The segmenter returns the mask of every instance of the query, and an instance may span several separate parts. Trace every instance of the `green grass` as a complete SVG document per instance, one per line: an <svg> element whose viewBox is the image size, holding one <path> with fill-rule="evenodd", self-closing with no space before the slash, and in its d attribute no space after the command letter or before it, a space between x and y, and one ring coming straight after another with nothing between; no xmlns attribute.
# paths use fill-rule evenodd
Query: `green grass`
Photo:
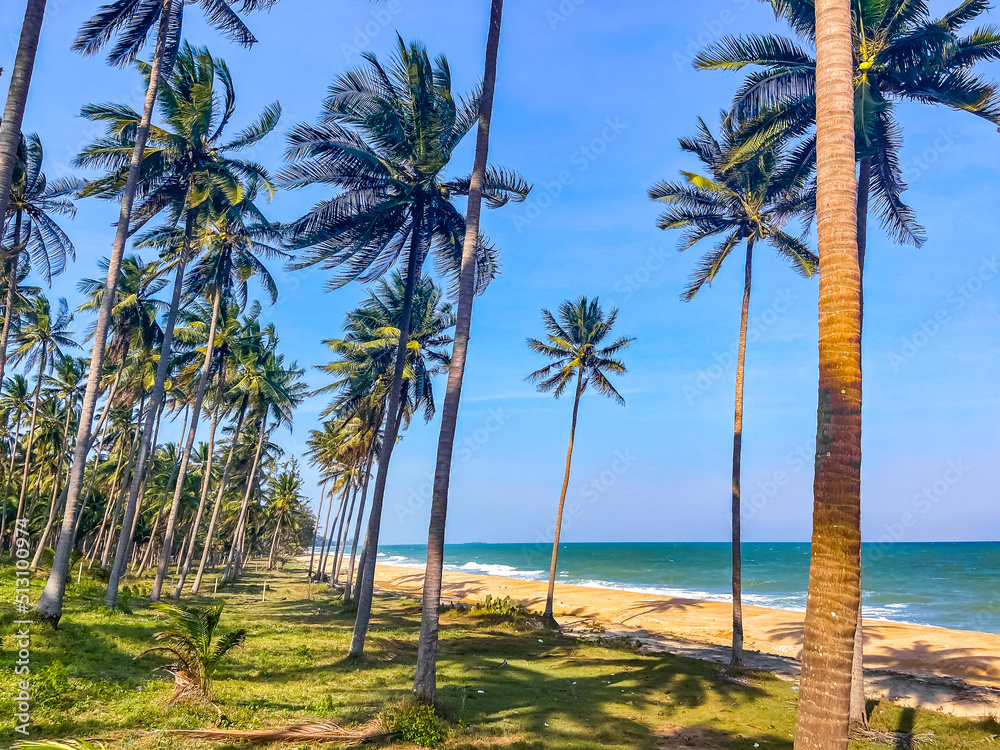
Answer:
<svg viewBox="0 0 1000 750"><path fill-rule="evenodd" d="M767 674L746 674L732 680L716 665L688 658L639 654L632 643L586 643L534 628L519 615L451 611L444 614L441 634L439 696L446 748L463 749L498 747L539 750L673 747L657 738L679 727L693 727L706 747L791 749L796 697L792 684ZM315 719L332 720L346 726L360 725L407 698L414 669L420 606L416 602L378 596L364 662L345 661L354 615L324 586L314 586L309 602L302 574L248 572L239 583L218 593L227 603L221 630L248 628L248 644L218 669L214 689L225 726L237 729L273 728ZM172 736L157 729L213 727L217 714L210 706L187 705L164 707L173 685L159 658L137 658L158 628L158 617L139 599L133 600L133 614L106 613L100 608L103 586L87 578L69 587L66 612L58 632L36 624L33 630L32 671L36 693L32 716L32 738L103 738L111 748L171 750L235 746ZM874 707L873 724L879 729L935 733L928 747L958 750L987 747L1000 729L994 722L974 722L882 703ZM15 685L9 614L2 620L3 652L0 658L0 689L7 717ZM16 737L7 718L0 733L0 747L8 747ZM0 577L0 599L10 602L12 583L9 573ZM265 576L268 583L267 602L259 601ZM33 582L36 597L44 581ZM858 750L879 746L856 744Z"/></svg>

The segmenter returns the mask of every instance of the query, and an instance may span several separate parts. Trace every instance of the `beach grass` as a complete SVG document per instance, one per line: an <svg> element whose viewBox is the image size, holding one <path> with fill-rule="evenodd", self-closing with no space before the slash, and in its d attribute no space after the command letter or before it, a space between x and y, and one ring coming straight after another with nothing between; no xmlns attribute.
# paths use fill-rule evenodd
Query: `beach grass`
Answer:
<svg viewBox="0 0 1000 750"><path fill-rule="evenodd" d="M141 598L141 582L128 614L101 610L103 586L86 576L68 589L66 614L58 632L36 624L32 636L31 663L34 694L31 716L32 738L99 738L112 748L159 750L236 747L232 743L186 738L163 730L221 727L242 730L282 727L319 719L358 727L408 699L416 656L419 604L413 600L377 596L366 659L359 663L346 660L354 613L325 585L307 587L301 567L292 561L283 572L255 572L252 564L240 582L219 591L218 600L227 602L221 630L246 627L248 643L219 668L214 688L221 716L209 705L165 706L173 685L162 658L139 656L163 622ZM443 747L458 749L495 747L552 750L602 748L791 748L796 706L795 684L764 673L728 674L716 664L684 657L644 654L630 641L587 642L539 629L530 618L450 610L442 618L439 694ZM874 728L934 735L925 748L986 748L1000 731L996 722L960 719L883 702L873 707ZM5 636L0 664L0 691L6 699L16 694L12 638ZM6 719L0 737L0 747L8 747L17 737ZM0 596L12 595L12 581L7 573L0 581ZM12 615L5 616L3 633L12 633ZM320 744L286 744L275 747L310 748ZM855 743L857 750L887 746ZM208 577L206 590L213 591L214 577ZM212 595L194 601L213 602Z"/></svg>

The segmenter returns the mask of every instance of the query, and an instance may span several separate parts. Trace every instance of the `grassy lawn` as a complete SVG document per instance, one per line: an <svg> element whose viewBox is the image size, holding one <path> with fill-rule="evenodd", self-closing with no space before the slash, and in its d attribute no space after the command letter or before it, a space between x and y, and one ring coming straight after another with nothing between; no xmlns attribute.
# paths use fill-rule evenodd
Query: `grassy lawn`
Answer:
<svg viewBox="0 0 1000 750"><path fill-rule="evenodd" d="M642 655L629 643L587 643L535 629L529 624L476 613L449 612L443 617L439 693L447 748L524 748L552 750L602 748L791 748L796 696L793 684L762 673L728 678L716 665L683 657ZM364 663L345 662L354 616L325 586L313 587L308 601L301 571L292 562L284 573L247 572L240 583L218 593L227 603L222 630L243 626L250 632L246 645L221 667L214 686L224 726L236 729L274 728L322 718L348 726L361 725L408 696L415 662L419 607L415 601L378 597ZM164 707L173 685L159 657L137 659L158 627L158 618L140 597L133 600L134 614L106 613L100 608L103 585L86 577L68 588L66 613L59 632L35 625L31 661L35 695L32 717L33 738L102 738L109 747L158 750L235 747L231 744L179 737L157 730L213 727L218 714L209 706L185 705ZM886 731L902 727L936 735L925 747L957 749L989 747L1000 729L995 722L974 722L882 703L874 708L873 725ZM0 747L8 747L16 737L9 718L14 686L11 614L4 614L0 681L5 717L0 734ZM14 588L8 567L0 582L0 598L10 603ZM303 748L320 746L300 743L274 747ZM40 593L44 580L37 580L32 595ZM265 577L268 601L260 601ZM857 744L858 750L883 746Z"/></svg>

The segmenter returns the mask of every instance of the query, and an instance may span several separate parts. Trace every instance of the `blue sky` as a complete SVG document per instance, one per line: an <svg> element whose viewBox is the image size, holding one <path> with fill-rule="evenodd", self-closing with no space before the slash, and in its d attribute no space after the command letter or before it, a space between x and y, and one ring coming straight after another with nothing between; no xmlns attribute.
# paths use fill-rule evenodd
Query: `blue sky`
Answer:
<svg viewBox="0 0 1000 750"><path fill-rule="evenodd" d="M755 0L708 0L698 3L652 3L635 0L511 0L505 13L490 161L520 170L536 187L528 203L487 213L483 228L502 250L503 274L477 302L452 484L448 542L536 541L549 538L561 480L572 402L538 394L522 378L542 363L524 347L524 337L541 333L539 310L583 293L620 307L619 331L638 338L624 356L631 372L616 383L629 402L624 409L594 394L583 400L564 541L722 541L728 536L734 367L742 278L735 255L713 285L688 304L677 298L700 249L675 253L676 238L655 228L658 209L644 195L652 183L696 166L677 150L676 137L691 134L699 115L713 123L740 81L736 74L694 72L689 59L723 34L779 29L767 7ZM867 540L994 540L1000 538L997 460L1000 447L997 331L999 290L997 129L969 115L901 104L908 199L930 236L922 250L893 246L872 222L866 274L863 524ZM360 62L360 49L389 54L399 33L449 57L458 92L470 89L481 74L488 3L464 0L284 1L268 14L248 19L261 43L250 52L237 48L205 28L193 6L187 16L186 38L228 60L240 99L234 125L239 128L275 98L284 106L282 125L254 156L274 171L280 167L285 132L293 123L312 119L333 76ZM809 537L816 398L816 280L802 280L764 249L756 254L746 381L743 476L747 541L805 540ZM24 128L42 135L49 176L62 175L77 150L98 132L77 114L88 101L123 101L139 107L142 93L137 72L108 68L100 58L82 58L68 49L76 29L97 4L51 0ZM287 355L307 367L327 360L321 339L338 336L344 314L363 294L358 286L325 294L322 273L277 270L282 297L265 315L276 324ZM384 543L424 543L438 422L412 427L394 453L383 524ZM51 293L77 303L76 279L96 274L96 261L110 251L116 207L90 200L68 226L79 255ZM299 456L326 400L317 397L298 410L294 431L276 440ZM292 219L323 195L316 191L278 194L272 209L275 219ZM11 68L17 38L8 32L0 43L0 65ZM452 174L471 169L471 137L455 157ZM4 0L5 15L20 17L24 2ZM951 6L931 1L937 15ZM324 381L310 371L311 386Z"/></svg>

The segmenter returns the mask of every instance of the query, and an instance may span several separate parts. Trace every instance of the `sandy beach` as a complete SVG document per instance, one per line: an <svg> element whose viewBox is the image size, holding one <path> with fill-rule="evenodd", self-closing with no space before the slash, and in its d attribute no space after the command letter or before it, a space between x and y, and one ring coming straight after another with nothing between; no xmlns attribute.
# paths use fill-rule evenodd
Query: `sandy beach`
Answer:
<svg viewBox="0 0 1000 750"><path fill-rule="evenodd" d="M920 705L946 707L963 715L989 713L996 707L1000 689L1000 635L873 620L865 620L866 668L872 671L868 689ZM557 585L554 610L561 624L574 626L590 621L663 645L666 650L711 658L730 643L731 604L570 585ZM795 673L802 642L804 613L744 605L745 648L774 659L761 665L782 672L782 663ZM477 602L488 596L509 596L530 609L540 610L545 600L546 583L445 571L442 598L447 601ZM420 596L423 569L378 565L376 577L379 590ZM904 685L894 678L895 672L916 677ZM969 705L954 706L956 695ZM700 654L697 645L709 646Z"/></svg>

